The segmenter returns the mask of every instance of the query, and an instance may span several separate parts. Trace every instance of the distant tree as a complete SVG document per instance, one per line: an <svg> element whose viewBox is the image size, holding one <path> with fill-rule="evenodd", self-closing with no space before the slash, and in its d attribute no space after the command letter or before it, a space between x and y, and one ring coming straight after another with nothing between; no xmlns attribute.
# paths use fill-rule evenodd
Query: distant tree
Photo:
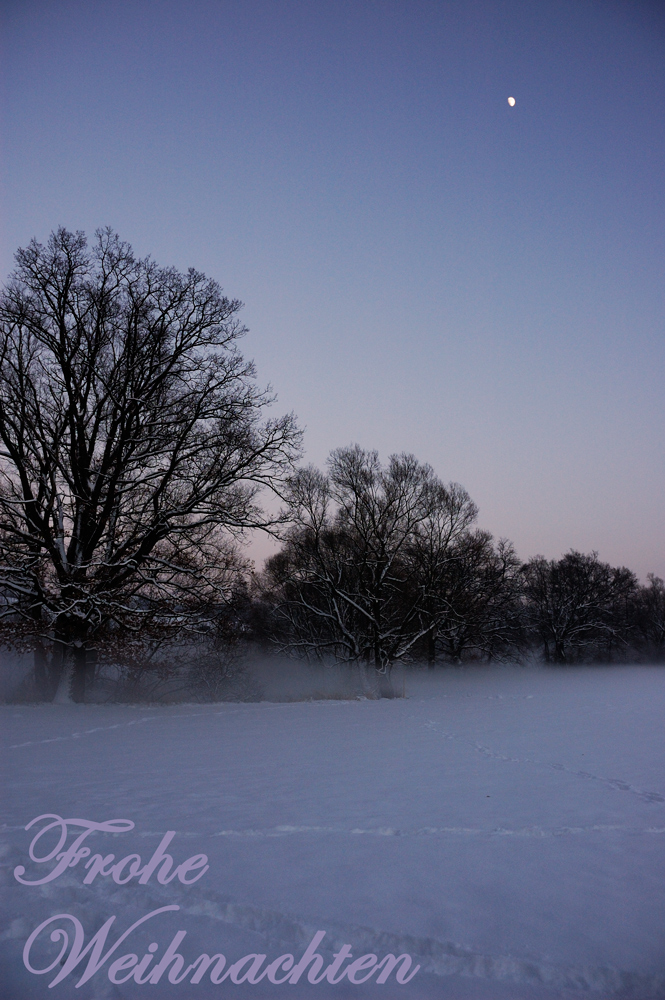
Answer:
<svg viewBox="0 0 665 1000"><path fill-rule="evenodd" d="M466 653L489 659L515 655L522 639L522 619L520 563L510 542L501 539L495 546L490 532L463 530L445 550L445 558L439 560L438 573L430 575L424 601L434 626L428 636L428 660L431 667L439 650L448 661L460 662Z"/></svg>
<svg viewBox="0 0 665 1000"><path fill-rule="evenodd" d="M572 551L559 560L549 561L538 555L523 567L526 618L531 630L542 641L545 660L564 664L586 652L598 654L602 650L627 645L630 625L624 610L637 591L637 578L626 568L613 568L608 564L600 562L596 552L586 555Z"/></svg>
<svg viewBox="0 0 665 1000"><path fill-rule="evenodd" d="M288 627L288 646L311 655L333 654L338 658L372 665L378 673L388 678L393 661L405 655L423 631L414 597L409 591L405 568L406 546L415 525L426 517L428 492L435 480L431 468L419 464L412 456L393 456L385 469L380 465L377 453L364 451L357 446L335 450L328 461L328 476L312 468L303 470L292 480L289 515L293 523L283 552L268 563L267 574L272 583L281 583L279 614Z"/></svg>
<svg viewBox="0 0 665 1000"><path fill-rule="evenodd" d="M428 649L435 643L440 620L451 611L437 586L456 545L477 513L466 491L456 484L444 486L429 466L421 464L411 455L392 456L384 468L375 453L353 446L332 452L326 475L310 467L292 479L290 498L291 527L281 552L268 561L263 582L276 607L284 646L307 655L333 656L373 667L384 680L383 691L390 693L389 675L393 662L418 655L424 643Z"/></svg>
<svg viewBox="0 0 665 1000"><path fill-rule="evenodd" d="M477 518L477 509L466 491L458 484L452 483L447 486L437 481L430 488L426 516L415 526L407 545L408 573L418 596L417 604L420 620L425 629L424 643L426 648L426 657L430 666L434 666L440 634L445 622L450 616L451 609L449 592L451 576L458 570L463 542L468 536L470 526Z"/></svg>
<svg viewBox="0 0 665 1000"><path fill-rule="evenodd" d="M91 250L83 234L59 229L44 246L34 241L16 254L16 268L0 297L0 581L4 599L3 615L17 628L51 637L63 657L73 662L73 695L83 698L88 649L101 636L140 629L148 622L161 631L200 630L233 588L240 568L231 543L244 529L268 524L256 494L286 477L299 448L299 434L292 415L265 421L262 413L273 397L256 386L254 367L238 352L237 341L246 331L236 318L241 304L224 296L218 284L191 268L186 274L137 257L110 229L99 231Z"/></svg>
<svg viewBox="0 0 665 1000"><path fill-rule="evenodd" d="M633 618L635 626L637 645L649 658L661 662L665 662L665 584L663 580L653 574L649 574L647 578L649 582L647 586L640 587L633 603Z"/></svg>

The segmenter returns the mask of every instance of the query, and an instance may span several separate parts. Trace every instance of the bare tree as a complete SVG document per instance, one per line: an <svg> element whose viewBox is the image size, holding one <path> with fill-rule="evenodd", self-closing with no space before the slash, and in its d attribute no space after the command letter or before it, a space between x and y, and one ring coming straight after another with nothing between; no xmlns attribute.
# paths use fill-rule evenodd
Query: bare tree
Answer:
<svg viewBox="0 0 665 1000"><path fill-rule="evenodd" d="M431 583L450 554L451 548L477 513L465 490L455 484L445 487L430 468L409 455L392 456L384 468L376 455L357 446L335 450L329 458L327 476L310 467L292 479L290 513L293 523L282 551L268 561L263 588L277 605L285 647L315 656L331 654L340 659L372 666L383 679L382 692L390 694L390 672L393 662L413 656L428 636L435 634L441 610Z"/></svg>
<svg viewBox="0 0 665 1000"><path fill-rule="evenodd" d="M291 471L300 436L292 416L263 420L263 411L272 401L271 394L256 387L254 367L238 352L237 341L246 331L236 318L241 304L224 296L218 284L191 268L186 274L140 258L110 230L99 231L91 250L83 234L59 229L44 246L34 241L16 254L16 268L0 298L0 582L5 598L4 613L36 633L49 633L63 653L74 651L74 696L82 699L87 649L105 630L138 629L149 618L162 629L200 628L214 606L226 598L238 573L230 542L247 528L268 525L256 496L264 486L273 487Z"/></svg>
<svg viewBox="0 0 665 1000"><path fill-rule="evenodd" d="M427 658L430 666L434 666L436 654L440 651L446 659L459 663L466 652L489 659L514 655L520 641L522 621L520 563L510 542L501 539L495 547L491 533L480 530L469 530L465 525L442 550L432 569L426 563L423 590L423 603L433 628L428 635ZM419 566L418 579L423 579L423 569Z"/></svg>
<svg viewBox="0 0 665 1000"><path fill-rule="evenodd" d="M439 635L442 624L451 614L449 587L450 578L460 559L459 544L467 537L470 526L477 518L477 509L466 491L458 484L452 483L447 486L437 480L430 485L426 516L415 526L407 546L410 577L418 595L417 606L420 620L425 629L426 656L430 667L434 666Z"/></svg>
<svg viewBox="0 0 665 1000"><path fill-rule="evenodd" d="M542 556L535 557L523 567L524 587L527 620L533 632L542 641L545 660L564 664L584 651L597 652L611 641L616 645L626 645L629 625L626 615L617 613L617 605L631 599L637 590L637 579L631 571L625 568L613 568L608 564L600 562L596 552L587 555L572 551L559 560L548 561Z"/></svg>
<svg viewBox="0 0 665 1000"><path fill-rule="evenodd" d="M636 628L638 645L646 654L649 658L661 662L665 662L665 584L663 579L653 574L648 574L648 586L640 587L633 603L633 618Z"/></svg>

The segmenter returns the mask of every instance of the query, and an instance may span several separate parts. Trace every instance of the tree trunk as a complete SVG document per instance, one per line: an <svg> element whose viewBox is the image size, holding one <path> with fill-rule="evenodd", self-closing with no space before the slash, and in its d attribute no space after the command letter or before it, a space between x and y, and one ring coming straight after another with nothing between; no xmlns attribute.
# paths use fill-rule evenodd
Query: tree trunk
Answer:
<svg viewBox="0 0 665 1000"><path fill-rule="evenodd" d="M369 699L375 699L377 696L377 691L374 683L374 675L378 673L366 662L360 661L359 666L361 685L363 696Z"/></svg>
<svg viewBox="0 0 665 1000"><path fill-rule="evenodd" d="M432 670L435 666L436 652L436 635L433 628L427 635L427 656L428 668Z"/></svg>
<svg viewBox="0 0 665 1000"><path fill-rule="evenodd" d="M555 651L554 658L555 662L562 664L566 664L565 646L564 641L557 639L555 642Z"/></svg>
<svg viewBox="0 0 665 1000"><path fill-rule="evenodd" d="M91 658L85 642L78 641L73 645L60 640L55 642L54 653L55 667L59 659L61 664L54 701L58 704L83 703L85 699L86 684Z"/></svg>
<svg viewBox="0 0 665 1000"><path fill-rule="evenodd" d="M74 662L71 648L62 643L58 643L60 650L54 652L54 658L57 654L61 661L61 666L58 684L53 701L54 704L71 704L73 700L72 695L72 685L74 670Z"/></svg>
<svg viewBox="0 0 665 1000"><path fill-rule="evenodd" d="M387 664L384 670L377 670L378 692L380 698L389 698L391 699L395 697L391 676L391 665Z"/></svg>
<svg viewBox="0 0 665 1000"><path fill-rule="evenodd" d="M73 667L71 683L71 694L72 700L76 703L83 703L85 700L85 694L88 665L87 649L85 645L75 646L73 652Z"/></svg>

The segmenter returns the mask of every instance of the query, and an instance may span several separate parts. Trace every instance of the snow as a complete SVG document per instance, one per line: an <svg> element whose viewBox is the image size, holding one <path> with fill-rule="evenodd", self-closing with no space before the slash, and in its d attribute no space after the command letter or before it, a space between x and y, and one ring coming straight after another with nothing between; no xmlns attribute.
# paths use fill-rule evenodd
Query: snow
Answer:
<svg viewBox="0 0 665 1000"><path fill-rule="evenodd" d="M450 1000L531 1000L665 997L665 770L663 763L664 669L636 667L458 669L407 675L405 699L163 706L75 705L2 706L5 824L1 832L3 902L0 926L0 991L3 998L218 997L373 997ZM52 975L34 976L23 966L22 951L28 936L41 922L60 912L78 917L88 940L113 913L116 917L109 941L150 911L171 904L181 906L137 931L124 950L143 955L152 940L164 951L178 929L188 932L179 950L190 964L202 953L222 952L231 962L253 953L300 956L318 929L327 933L319 952L328 960L343 942L351 945L354 956L408 953L422 968L409 983L311 984L304 978L296 985L210 983L149 986L110 983L106 966L73 994L84 965L50 990ZM87 841L94 853L150 857L167 830L177 831L168 849L177 863L204 852L211 868L194 884L115 884L109 876L84 886L83 862L41 887L19 885L12 871L24 864L27 879L41 879L53 865L30 862L28 821L44 813L98 821L132 819L136 829L124 834L92 833ZM43 955L59 951L44 935Z"/></svg>

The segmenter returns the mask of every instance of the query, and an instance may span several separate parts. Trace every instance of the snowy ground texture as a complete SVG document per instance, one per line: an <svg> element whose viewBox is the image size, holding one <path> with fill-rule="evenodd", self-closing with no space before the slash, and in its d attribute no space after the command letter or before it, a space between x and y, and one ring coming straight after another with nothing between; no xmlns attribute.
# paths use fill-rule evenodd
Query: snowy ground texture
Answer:
<svg viewBox="0 0 665 1000"><path fill-rule="evenodd" d="M665 998L665 667L455 670L406 678L406 699L166 706L2 706L4 766L0 996L5 1000L42 998L199 997L393 998L452 1000L552 1000L556 998ZM178 950L190 964L202 953L223 953L231 963L248 954L300 956L318 929L327 932L319 951L328 963L345 942L356 956L408 953L422 968L407 982L319 984L212 983L206 974L200 984L111 984L107 965L77 990L85 962L52 990L48 984L58 972L35 976L23 966L22 950L34 927L58 912L80 919L87 940L114 914L108 944L148 912L171 903L180 907L139 928L114 957L131 951L143 956L152 940L159 944L156 962L179 929L187 932ZM86 842L94 853L150 857L167 830L177 831L168 849L178 864L196 853L208 854L210 870L194 884L115 884L109 876L84 886L84 861L47 885L27 887L15 881L14 867L25 865L25 879L40 879L56 863L37 865L29 860L27 822L42 813L100 821L121 818L134 821L135 830L121 834L93 833ZM45 966L61 949L44 935L32 958Z"/></svg>

